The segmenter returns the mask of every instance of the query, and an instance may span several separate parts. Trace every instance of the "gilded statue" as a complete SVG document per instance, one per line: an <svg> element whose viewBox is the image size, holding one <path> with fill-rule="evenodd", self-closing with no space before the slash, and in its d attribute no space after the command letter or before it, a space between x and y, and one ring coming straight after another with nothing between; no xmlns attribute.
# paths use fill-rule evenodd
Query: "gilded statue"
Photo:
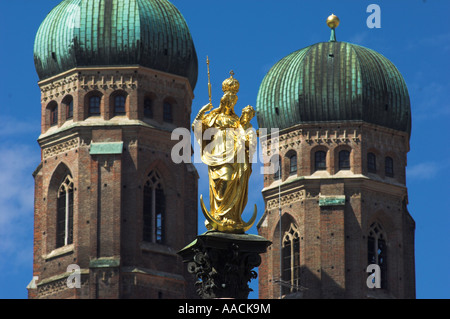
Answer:
<svg viewBox="0 0 450 319"><path fill-rule="evenodd" d="M218 108L214 109L211 101L200 110L192 125L193 130L202 152L201 156L202 162L208 166L210 202L210 211L208 211L203 200L203 196L200 197L202 211L206 219L205 224L207 229L230 233L244 233L252 226L256 219L257 210L255 204L253 216L248 223L244 222L241 217L248 200L248 184L252 169L251 160L256 148L256 134L250 122L255 115L255 111L252 106L248 106L243 109L240 117L235 113L234 108L238 100L239 82L233 77L234 73L230 72L231 76L222 83L222 89L224 93Z"/></svg>

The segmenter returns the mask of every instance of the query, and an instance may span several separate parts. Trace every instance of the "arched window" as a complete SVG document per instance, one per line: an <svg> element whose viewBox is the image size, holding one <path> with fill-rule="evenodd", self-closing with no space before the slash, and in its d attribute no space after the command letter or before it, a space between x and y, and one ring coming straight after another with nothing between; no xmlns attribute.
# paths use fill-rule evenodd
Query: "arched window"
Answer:
<svg viewBox="0 0 450 319"><path fill-rule="evenodd" d="M63 105L65 106L66 118L66 120L73 118L73 100L72 96L67 96L63 101Z"/></svg>
<svg viewBox="0 0 450 319"><path fill-rule="evenodd" d="M300 250L299 233L297 227L293 224L291 224L289 229L284 235L282 245L282 292L284 295L295 292L299 289L300 285L299 281L300 277Z"/></svg>
<svg viewBox="0 0 450 319"><path fill-rule="evenodd" d="M124 95L120 94L121 95L116 95L114 98L114 115L125 115L126 113L125 102L126 104L126 98Z"/></svg>
<svg viewBox="0 0 450 319"><path fill-rule="evenodd" d="M370 227L368 238L368 265L375 264L380 267L381 275L381 288L386 288L387 279L387 253L386 236L381 225L377 222L373 222Z"/></svg>
<svg viewBox="0 0 450 319"><path fill-rule="evenodd" d="M160 175L157 171L152 171L148 174L148 178L144 188L143 215L143 241L163 244L165 241L165 227L164 223L165 215L165 197Z"/></svg>
<svg viewBox="0 0 450 319"><path fill-rule="evenodd" d="M274 172L274 180L278 180L281 179L281 173L282 169L281 164L281 157L279 156L273 156L272 159L271 164L275 171Z"/></svg>
<svg viewBox="0 0 450 319"><path fill-rule="evenodd" d="M316 151L315 154L315 170L326 170L326 152L324 151Z"/></svg>
<svg viewBox="0 0 450 319"><path fill-rule="evenodd" d="M289 169L290 175L296 175L297 173L297 156L298 155L294 154L290 156L290 171Z"/></svg>
<svg viewBox="0 0 450 319"><path fill-rule="evenodd" d="M368 171L368 172L372 173L376 173L377 172L376 167L376 157L374 153L368 153L367 159Z"/></svg>
<svg viewBox="0 0 450 319"><path fill-rule="evenodd" d="M100 115L100 106L101 100L100 96L94 95L96 96L91 96L89 99L89 115L93 116Z"/></svg>
<svg viewBox="0 0 450 319"><path fill-rule="evenodd" d="M173 107L171 103L167 101L166 100L163 104L163 118L164 122L171 123L173 123Z"/></svg>
<svg viewBox="0 0 450 319"><path fill-rule="evenodd" d="M153 118L153 100L150 98L146 98L144 101L144 117L149 118Z"/></svg>
<svg viewBox="0 0 450 319"><path fill-rule="evenodd" d="M385 175L389 177L393 177L394 175L393 159L390 157L386 157L385 160Z"/></svg>
<svg viewBox="0 0 450 319"><path fill-rule="evenodd" d="M50 107L50 125L53 126L58 124L58 105L55 103L53 103Z"/></svg>
<svg viewBox="0 0 450 319"><path fill-rule="evenodd" d="M73 99L71 99L69 103L67 105L67 119L73 118Z"/></svg>
<svg viewBox="0 0 450 319"><path fill-rule="evenodd" d="M60 186L58 192L57 201L57 205L56 238L56 248L62 247L73 243L73 180L71 176L67 175L64 180Z"/></svg>
<svg viewBox="0 0 450 319"><path fill-rule="evenodd" d="M347 150L343 150L339 152L339 170L349 170L350 168L350 152Z"/></svg>

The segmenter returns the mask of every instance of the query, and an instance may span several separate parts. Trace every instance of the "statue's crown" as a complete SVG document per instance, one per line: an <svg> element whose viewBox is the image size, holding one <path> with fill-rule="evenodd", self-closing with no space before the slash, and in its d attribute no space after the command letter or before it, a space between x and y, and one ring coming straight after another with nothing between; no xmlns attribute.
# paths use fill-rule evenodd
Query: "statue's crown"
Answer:
<svg viewBox="0 0 450 319"><path fill-rule="evenodd" d="M240 85L239 81L234 78L233 77L234 73L232 70L230 73L230 77L223 82L222 85L222 89L224 93L230 92L234 94L237 94L239 90L240 86Z"/></svg>

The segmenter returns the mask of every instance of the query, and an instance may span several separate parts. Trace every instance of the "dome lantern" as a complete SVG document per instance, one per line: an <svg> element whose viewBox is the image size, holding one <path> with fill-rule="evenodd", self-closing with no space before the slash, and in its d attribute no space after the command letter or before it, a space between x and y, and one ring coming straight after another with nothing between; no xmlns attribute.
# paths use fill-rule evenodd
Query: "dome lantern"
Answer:
<svg viewBox="0 0 450 319"><path fill-rule="evenodd" d="M326 22L327 22L328 27L330 27L331 31L330 42L336 42L335 29L339 26L340 22L339 18L335 15L333 14L328 17Z"/></svg>

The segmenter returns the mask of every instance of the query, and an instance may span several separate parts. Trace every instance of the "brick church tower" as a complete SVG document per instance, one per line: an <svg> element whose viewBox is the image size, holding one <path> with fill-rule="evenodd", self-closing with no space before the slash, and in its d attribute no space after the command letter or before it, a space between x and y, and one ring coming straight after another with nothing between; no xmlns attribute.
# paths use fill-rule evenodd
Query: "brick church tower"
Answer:
<svg viewBox="0 0 450 319"><path fill-rule="evenodd" d="M34 173L35 185L34 268L33 279L28 288L30 298L183 298L192 296L190 277L176 252L197 236L197 172L192 164L175 164L171 159L171 150L176 141L171 141L171 131L179 126L189 129L193 91L197 80L198 64L194 43L182 14L168 0L64 0L49 13L37 32L34 50L35 63L42 95L42 130L38 141L42 151L42 161Z"/></svg>
<svg viewBox="0 0 450 319"><path fill-rule="evenodd" d="M416 224L407 209L408 198L405 173L411 128L411 112L409 94L403 78L394 65L382 55L370 49L349 43L336 41L334 26L330 26L332 34L329 42L318 43L292 53L275 64L265 77L260 87L257 102L257 115L259 128L279 128L278 136L274 129L267 136L261 136L261 142L267 149L266 157L272 161L268 165L280 164L280 170L265 174L263 194L265 205L265 212L258 225L259 234L273 242L259 269L259 298L415 298L414 233ZM369 264L378 269L374 277L368 278L371 273L367 272Z"/></svg>

